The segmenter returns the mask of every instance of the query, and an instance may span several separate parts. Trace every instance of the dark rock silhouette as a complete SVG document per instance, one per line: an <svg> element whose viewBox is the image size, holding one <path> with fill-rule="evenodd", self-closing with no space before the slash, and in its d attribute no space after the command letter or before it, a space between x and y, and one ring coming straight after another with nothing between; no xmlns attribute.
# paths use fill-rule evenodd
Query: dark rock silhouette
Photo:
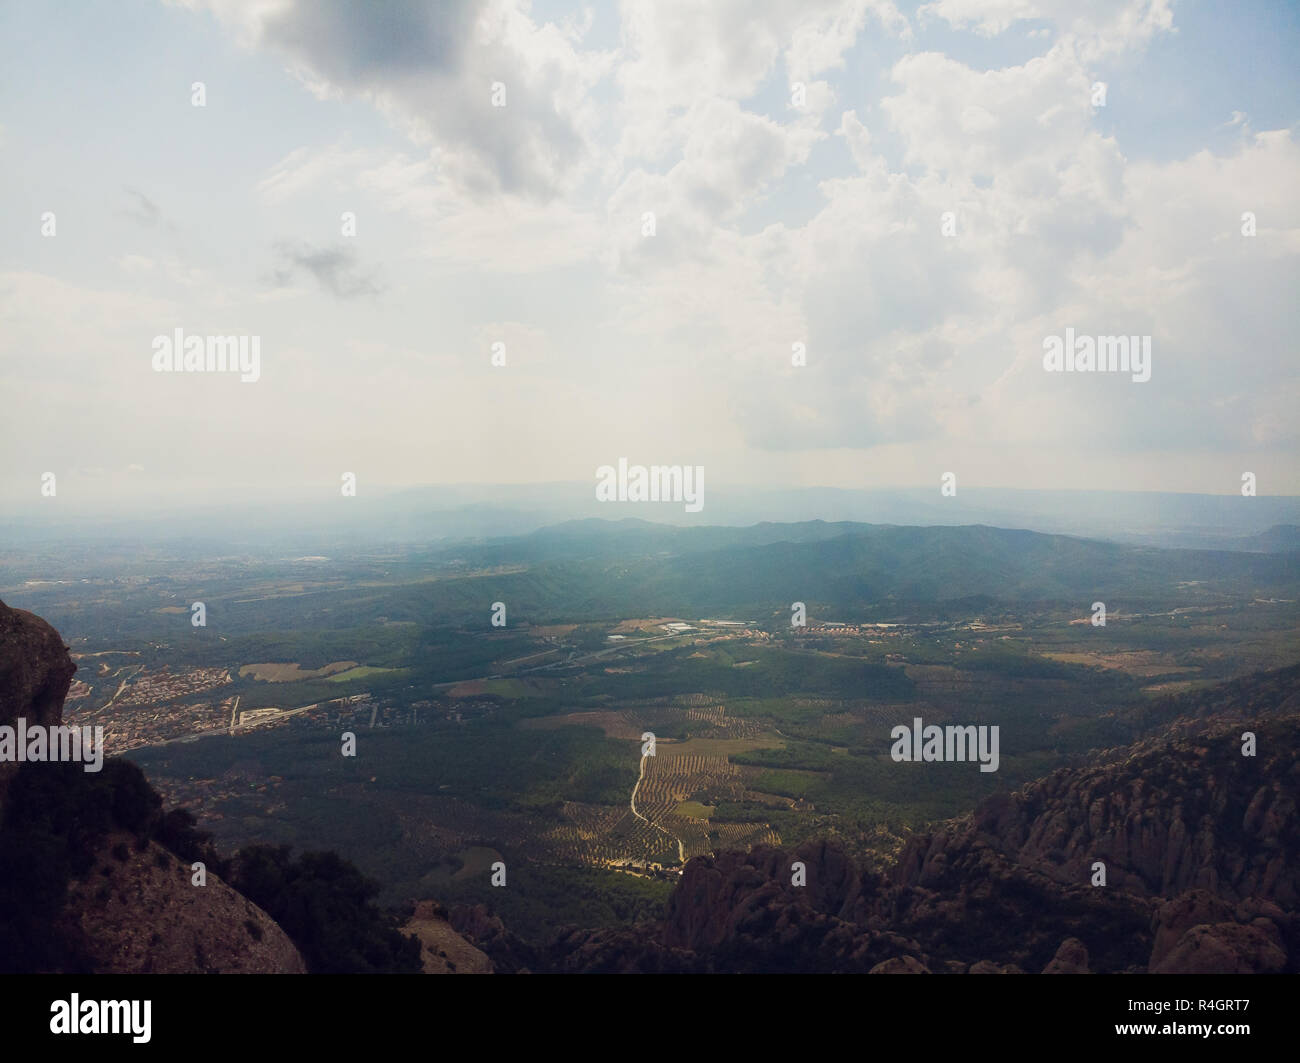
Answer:
<svg viewBox="0 0 1300 1063"><path fill-rule="evenodd" d="M1084 974L1089 973L1087 948L1076 938L1067 938L1061 945L1054 957L1043 970L1043 974Z"/></svg>
<svg viewBox="0 0 1300 1063"><path fill-rule="evenodd" d="M62 708L76 668L62 639L54 628L41 618L24 610L12 609L0 600L0 725L12 725L20 717L25 718L29 725L54 726L62 722ZM9 783L19 766L15 763L0 763L0 808Z"/></svg>
<svg viewBox="0 0 1300 1063"><path fill-rule="evenodd" d="M74 969L96 973L178 973L201 972L302 973L306 969L300 952L270 916L209 871L204 887L192 886L190 866L153 840L117 830L92 839L93 851L80 855L87 865L66 884L66 893L56 897L15 898L13 874L3 885L0 919L13 937L3 939L6 965L24 948L44 970ZM57 726L76 666L57 631L41 618L0 602L0 726L24 718L29 726ZM76 767L57 763L0 763L0 847L0 864L7 868L28 866L31 856L21 850L33 839L24 833L23 814L44 809L3 798L21 787L20 771L44 772L43 780L63 778L74 788L88 778ZM30 948L33 936L58 940L58 948ZM137 769L132 769L139 778L140 796L148 789Z"/></svg>

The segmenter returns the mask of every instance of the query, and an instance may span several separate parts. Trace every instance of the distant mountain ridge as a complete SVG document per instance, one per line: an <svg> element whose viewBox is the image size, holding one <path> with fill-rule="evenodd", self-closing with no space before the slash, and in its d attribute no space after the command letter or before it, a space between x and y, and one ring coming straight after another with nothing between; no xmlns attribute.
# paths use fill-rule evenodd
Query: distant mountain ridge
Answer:
<svg viewBox="0 0 1300 1063"><path fill-rule="evenodd" d="M942 497L935 487L855 489L818 487L772 488L722 484L709 477L704 510L690 515L674 503L598 503L592 482L423 486L394 489L368 483L354 505L340 509L335 500L307 490L234 500L219 507L179 508L174 498L132 512L122 498L115 499L114 515L67 500L54 515L46 507L18 502L0 523L0 539L20 547L54 542L187 543L215 554L234 552L298 556L385 543L428 543L522 535L575 519L644 520L664 526L748 527L767 520L790 524L814 520L917 526L983 525L1059 533L1151 546L1252 551L1295 548L1270 545L1270 528L1300 525L1300 497L1262 494L1258 497L1152 492L1005 489L962 486L956 496Z"/></svg>
<svg viewBox="0 0 1300 1063"><path fill-rule="evenodd" d="M442 580L419 592L422 601L431 601L440 615L453 617L479 612L485 595L512 603L516 616L544 621L579 616L712 615L767 613L804 601L825 610L888 611L890 603L954 601L975 598L1007 602L1072 601L1085 613L1097 599L1134 606L1146 599L1195 598L1189 587L1292 598L1300 594L1300 555L1163 549L980 525L920 527L821 522L725 527L677 528L638 521L580 521L505 540L447 546L438 555L465 565L467 578Z"/></svg>
<svg viewBox="0 0 1300 1063"><path fill-rule="evenodd" d="M1274 552L1278 553L1300 551L1300 525L1288 524L1279 524L1271 527L1264 532L1247 540L1252 548L1268 552Z"/></svg>

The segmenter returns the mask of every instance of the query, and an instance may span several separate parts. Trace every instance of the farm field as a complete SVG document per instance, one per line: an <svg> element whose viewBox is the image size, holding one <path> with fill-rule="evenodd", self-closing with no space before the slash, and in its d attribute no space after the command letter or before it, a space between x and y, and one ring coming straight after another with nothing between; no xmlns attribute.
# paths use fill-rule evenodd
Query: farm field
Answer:
<svg viewBox="0 0 1300 1063"><path fill-rule="evenodd" d="M358 661L339 661L330 663L316 669L305 669L298 663L262 663L241 666L238 675L269 682L291 682L328 676L357 667Z"/></svg>

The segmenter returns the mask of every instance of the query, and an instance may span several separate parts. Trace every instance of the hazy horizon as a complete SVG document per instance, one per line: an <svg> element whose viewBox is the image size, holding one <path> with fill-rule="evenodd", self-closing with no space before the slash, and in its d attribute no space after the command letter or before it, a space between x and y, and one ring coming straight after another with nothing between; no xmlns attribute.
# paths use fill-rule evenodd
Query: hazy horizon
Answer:
<svg viewBox="0 0 1300 1063"><path fill-rule="evenodd" d="M948 497L933 489L750 488L705 486L703 509L690 513L681 502L598 502L588 483L514 485L430 485L368 492L365 499L312 495L242 496L228 503L104 508L76 502L50 507L28 504L0 516L0 534L17 553L11 560L11 575L30 569L44 544L62 542L153 545L187 542L189 549L277 556L284 552L363 551L385 543L413 544L514 538L575 521L639 522L648 526L704 528L816 522L917 527L980 525L1170 548L1279 551L1298 548L1300 498L1222 496L1136 492L968 488Z"/></svg>

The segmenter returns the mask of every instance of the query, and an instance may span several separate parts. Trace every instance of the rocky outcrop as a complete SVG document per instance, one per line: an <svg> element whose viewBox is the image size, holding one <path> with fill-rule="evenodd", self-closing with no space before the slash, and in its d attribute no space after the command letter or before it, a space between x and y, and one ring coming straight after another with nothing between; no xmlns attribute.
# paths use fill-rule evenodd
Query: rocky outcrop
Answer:
<svg viewBox="0 0 1300 1063"><path fill-rule="evenodd" d="M1062 769L1016 793L992 797L972 814L908 843L890 877L899 890L889 915L894 925L918 936L932 948L1007 941L1007 960L1041 971L1044 936L1064 930L1082 938L1096 970L1185 969L1275 969L1280 957L1293 968L1297 960L1292 918L1300 891L1300 823L1294 797L1300 777L1300 716L1291 711L1294 695L1278 690L1282 713L1257 713L1247 726L1255 735L1256 756L1243 756L1241 719L1189 727L1184 720L1155 737L1082 768ZM1092 885L1097 863L1105 865L1105 885Z"/></svg>
<svg viewBox="0 0 1300 1063"><path fill-rule="evenodd" d="M756 931L769 921L767 913L776 905L793 903L807 912L851 920L865 884L857 867L838 845L814 841L789 854L773 848L760 847L747 854L724 853L711 860L707 858L689 863L669 903L663 942L670 947L706 950L751 928ZM804 863L805 885L794 886L794 862ZM777 928L778 917L771 928L778 932L787 931L787 924Z"/></svg>
<svg viewBox="0 0 1300 1063"><path fill-rule="evenodd" d="M479 903L471 905L456 905L447 912L450 926L488 956L495 970L516 973L528 971L537 963L533 948L508 930L500 918L490 913L485 904Z"/></svg>
<svg viewBox="0 0 1300 1063"><path fill-rule="evenodd" d="M704 955L713 970L808 972L828 970L866 973L884 962L907 955L930 968L928 953L916 940L871 918L885 882L880 876L860 870L837 844L820 841L807 843L790 852L763 846L746 853L720 853L690 861L668 903L662 939L664 945ZM803 863L802 884L795 885L793 865Z"/></svg>
<svg viewBox="0 0 1300 1063"><path fill-rule="evenodd" d="M95 973L135 974L222 973L307 973L303 957L278 924L265 912L209 871L203 885L194 885L191 867L153 841L142 847L128 834L107 835L92 872L70 885L62 923L79 938L81 950Z"/></svg>
<svg viewBox="0 0 1300 1063"><path fill-rule="evenodd" d="M908 956L896 957L876 965L867 973L871 974L927 974L931 973L916 957Z"/></svg>
<svg viewBox="0 0 1300 1063"><path fill-rule="evenodd" d="M1276 927L1269 920L1259 920L1256 924L1244 925L1233 922L1198 925L1186 932L1161 961L1150 968L1150 974L1265 974L1280 973L1286 968L1287 956Z"/></svg>
<svg viewBox="0 0 1300 1063"><path fill-rule="evenodd" d="M1218 725L1185 740L1136 746L1122 762L1060 770L1018 792L987 800L975 813L905 847L894 877L899 884L926 887L945 880L955 856L983 847L1012 863L1062 885L1090 886L1097 861L1105 865L1106 888L1142 897L1170 897L1198 888L1231 901L1256 896L1293 908L1300 899L1300 823L1294 794L1300 774L1300 745L1293 739L1300 715L1255 722L1257 756L1242 756L1240 727Z"/></svg>
<svg viewBox="0 0 1300 1063"><path fill-rule="evenodd" d="M1235 905L1201 889L1189 891L1158 906L1153 919L1154 941L1148 966L1151 973L1276 973L1287 969L1289 954L1294 962L1300 935L1300 917L1269 900L1252 897Z"/></svg>
<svg viewBox="0 0 1300 1063"><path fill-rule="evenodd" d="M0 725L12 725L17 718L24 717L30 725L55 726L62 722L62 708L76 668L62 639L54 628L38 616L24 610L14 609L0 602ZM14 763L0 763L0 808L9 783L19 766Z"/></svg>
<svg viewBox="0 0 1300 1063"><path fill-rule="evenodd" d="M0 919L7 934L0 966L7 968L21 954L42 971L74 970L97 973L190 973L207 972L306 973L303 957L279 926L263 911L209 870L203 887L192 885L190 866L149 836L147 826L159 801L136 768L111 761L102 775L86 775L74 766L56 763L0 763L0 865L7 869L0 890ZM0 726L24 718L29 726L58 726L75 667L59 633L38 616L0 603ZM37 881L47 890L44 897L22 889ZM92 788L118 776L120 787ZM41 864L32 864L32 848L41 853Z"/></svg>
<svg viewBox="0 0 1300 1063"><path fill-rule="evenodd" d="M1162 903L1156 910L1153 917L1154 940L1149 962L1150 967L1158 966L1187 932L1196 926L1223 922L1232 919L1233 906L1206 890L1198 889L1188 891L1171 900Z"/></svg>
<svg viewBox="0 0 1300 1063"><path fill-rule="evenodd" d="M1067 938L1061 945L1054 957L1043 970L1043 974L1089 974L1089 959L1086 946L1077 938Z"/></svg>
<svg viewBox="0 0 1300 1063"><path fill-rule="evenodd" d="M919 968L940 973L1013 973L1051 969L1055 973L1091 970L1090 951L1096 953L1105 970L1141 969L1149 953L1152 934L1150 902L1115 891L1109 893L1061 884L1010 862L984 839L976 844L953 844L940 873L920 885L899 884L888 877L857 868L834 843L810 843L788 852L760 847L746 854L722 853L691 860L668 904L662 943L706 957L710 970L818 971L894 973ZM803 863L806 886L792 884L790 866L797 861Z"/></svg>
<svg viewBox="0 0 1300 1063"><path fill-rule="evenodd" d="M417 936L421 944L421 963L423 972L427 974L493 974L493 965L487 955L472 945L452 927L446 910L435 901L422 901L417 904L411 917L401 929L401 934Z"/></svg>
<svg viewBox="0 0 1300 1063"><path fill-rule="evenodd" d="M596 930L570 930L562 932L552 946L548 948L539 969L552 973L604 974L641 974L698 973L709 970L701 956L686 950L668 948L655 939L647 940L644 932L634 928L604 928Z"/></svg>
<svg viewBox="0 0 1300 1063"><path fill-rule="evenodd" d="M1300 958L1294 913L1300 888L1300 822L1294 805L1300 766L1294 686L1278 685L1274 674L1261 685L1275 699L1272 710L1256 692L1247 728L1255 734L1255 756L1243 756L1242 719L1238 714L1214 723L1180 721L1135 746L1105 755L1089 766L1061 770L1012 794L995 795L972 814L908 843L890 877L895 889L881 912L897 930L915 935L934 951L991 949L989 959L1015 963L1029 970L1269 971L1295 968ZM1078 940L1063 942L1045 967L1041 956L1052 935L1063 931ZM1105 865L1105 885L1093 885L1096 863Z"/></svg>

